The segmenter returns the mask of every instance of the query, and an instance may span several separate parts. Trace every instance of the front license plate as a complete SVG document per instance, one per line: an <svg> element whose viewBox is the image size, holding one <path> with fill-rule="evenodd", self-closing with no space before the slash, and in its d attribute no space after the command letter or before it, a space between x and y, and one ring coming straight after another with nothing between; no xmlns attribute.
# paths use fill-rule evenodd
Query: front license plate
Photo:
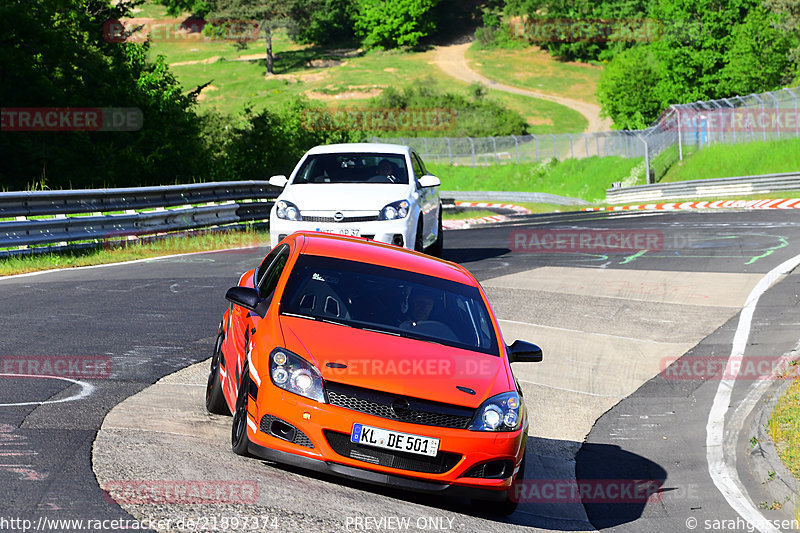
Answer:
<svg viewBox="0 0 800 533"><path fill-rule="evenodd" d="M354 424L351 435L351 441L357 443L410 453L434 457L438 454L439 439L409 434L358 424Z"/></svg>
<svg viewBox="0 0 800 533"><path fill-rule="evenodd" d="M360 236L360 229L356 228L317 228L316 231L326 233L356 237Z"/></svg>

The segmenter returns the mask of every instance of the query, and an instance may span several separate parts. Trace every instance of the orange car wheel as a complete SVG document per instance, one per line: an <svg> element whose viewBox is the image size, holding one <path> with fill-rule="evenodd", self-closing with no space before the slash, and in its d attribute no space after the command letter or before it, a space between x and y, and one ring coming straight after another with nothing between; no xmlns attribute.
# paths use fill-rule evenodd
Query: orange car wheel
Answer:
<svg viewBox="0 0 800 533"><path fill-rule="evenodd" d="M221 348L224 338L221 327L220 332L215 343L214 352L212 356L206 390L206 408L210 413L224 415L229 415L230 411L224 397L221 385L220 374L220 363L222 356Z"/></svg>
<svg viewBox="0 0 800 533"><path fill-rule="evenodd" d="M245 365L242 375L239 387L232 424L232 432L231 437L232 449L237 455L248 456L248 450L249 440L247 432L248 403L250 383L249 365Z"/></svg>

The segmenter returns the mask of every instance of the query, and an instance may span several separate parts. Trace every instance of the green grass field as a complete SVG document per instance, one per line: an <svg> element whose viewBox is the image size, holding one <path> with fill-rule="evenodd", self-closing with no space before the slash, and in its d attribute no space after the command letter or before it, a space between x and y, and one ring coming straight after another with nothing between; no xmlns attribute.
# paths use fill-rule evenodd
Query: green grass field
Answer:
<svg viewBox="0 0 800 533"><path fill-rule="evenodd" d="M300 94L321 101L330 107L359 107L388 87L403 88L416 83L427 83L432 80L447 89L466 93L468 84L452 79L432 63L434 52L370 51L321 48L293 43L284 31L277 31L272 39L275 59L275 75L266 75L264 38L247 43L245 50L232 41L213 40L197 35L174 34L168 39L163 38L164 29L152 33L151 56L163 55L171 70L187 91L210 82L199 98L199 109L213 109L228 114L240 112L247 107L257 110L277 107ZM584 131L587 120L579 113L564 106L543 100L488 89L488 97L521 114L531 126L531 133L538 134ZM146 1L134 16L159 19L166 16L162 6ZM569 76L572 72L565 69L562 74Z"/></svg>
<svg viewBox="0 0 800 533"><path fill-rule="evenodd" d="M535 46L528 46L518 49L482 49L474 42L467 52L466 56L472 69L491 79L500 80L507 85L576 99L597 104L596 90L603 68L598 66L573 62L564 62L553 59L547 52Z"/></svg>
<svg viewBox="0 0 800 533"><path fill-rule="evenodd" d="M681 161L677 161L667 170L660 182L670 182L690 180L743 176L797 171L800 167L800 139L787 139L778 141L756 142L736 145L716 144L691 152ZM672 147L670 159L677 160L677 147Z"/></svg>
<svg viewBox="0 0 800 533"><path fill-rule="evenodd" d="M478 191L483 190L541 192L582 199L592 202L603 202L605 198L605 191L614 181L621 181L628 177L636 166L642 164L643 158L627 159L616 157L592 158L582 159L569 159L562 162L554 161L548 164L530 163L473 167L442 165L428 163L428 169L442 180L442 190L463 191Z"/></svg>

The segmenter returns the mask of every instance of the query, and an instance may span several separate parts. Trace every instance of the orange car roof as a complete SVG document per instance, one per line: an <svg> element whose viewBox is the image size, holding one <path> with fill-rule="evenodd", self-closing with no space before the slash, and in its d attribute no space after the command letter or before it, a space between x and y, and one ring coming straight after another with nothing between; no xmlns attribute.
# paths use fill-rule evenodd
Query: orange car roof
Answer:
<svg viewBox="0 0 800 533"><path fill-rule="evenodd" d="M314 232L297 232L289 237L296 238L301 247L300 253L312 255L336 257L382 266L420 273L476 287L476 282L466 269L457 264L396 246L359 238Z"/></svg>

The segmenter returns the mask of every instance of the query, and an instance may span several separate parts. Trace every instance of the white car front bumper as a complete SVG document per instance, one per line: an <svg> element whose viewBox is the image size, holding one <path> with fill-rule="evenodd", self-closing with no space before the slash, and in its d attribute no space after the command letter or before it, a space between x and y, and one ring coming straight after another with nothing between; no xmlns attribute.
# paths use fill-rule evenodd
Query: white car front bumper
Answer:
<svg viewBox="0 0 800 533"><path fill-rule="evenodd" d="M399 245L399 238L402 238L402 246L408 249L414 249L416 228L415 220L410 215L402 219L390 220L377 220L357 222L328 222L302 221L292 221L280 219L273 215L270 219L270 238L272 247L276 246L278 242L286 236L298 231L315 231L361 237L365 237L375 241Z"/></svg>

